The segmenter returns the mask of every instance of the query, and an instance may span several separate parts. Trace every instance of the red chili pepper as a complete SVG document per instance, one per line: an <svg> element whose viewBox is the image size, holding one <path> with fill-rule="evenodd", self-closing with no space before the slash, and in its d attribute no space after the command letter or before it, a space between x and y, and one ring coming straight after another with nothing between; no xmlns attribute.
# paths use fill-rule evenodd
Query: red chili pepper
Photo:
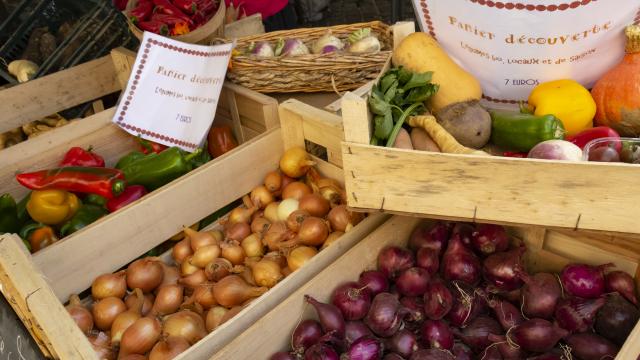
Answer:
<svg viewBox="0 0 640 360"><path fill-rule="evenodd" d="M196 2L192 0L172 0L173 5L174 5L181 10L187 14L193 14L198 10Z"/></svg>
<svg viewBox="0 0 640 360"><path fill-rule="evenodd" d="M153 11L154 6L152 0L142 0L138 2L136 7L129 12L129 17L133 23L137 23L148 20L151 15Z"/></svg>
<svg viewBox="0 0 640 360"><path fill-rule="evenodd" d="M22 185L32 190L56 189L82 193L90 193L99 195L104 197L110 199L120 194L124 190L126 183L124 179L124 175L120 170L107 168L95 167L64 167L59 168L15 175L17 181Z"/></svg>
<svg viewBox="0 0 640 360"><path fill-rule="evenodd" d="M613 129L609 127L604 126L600 126L589 129L583 131L575 135L566 137L566 140L573 143L582 149L586 146L586 144L593 140L601 138L610 137L618 139L620 138L619 134ZM623 144L620 141L613 142L613 146L619 153ZM603 145L608 145L608 142L604 142Z"/></svg>
<svg viewBox="0 0 640 360"><path fill-rule="evenodd" d="M168 35L169 33L169 28L167 24L161 22L155 21L141 21L143 22L138 22L136 25L142 30L151 32L162 35Z"/></svg>
<svg viewBox="0 0 640 360"><path fill-rule="evenodd" d="M529 153L523 152L516 152L510 151L506 151L501 155L504 157L523 158L527 158L528 154Z"/></svg>
<svg viewBox="0 0 640 360"><path fill-rule="evenodd" d="M155 7L154 12L159 12L165 14L172 15L181 18L186 22L190 24L192 23L192 20L185 14L168 0L153 0Z"/></svg>
<svg viewBox="0 0 640 360"><path fill-rule="evenodd" d="M106 207L109 212L114 212L127 205L141 198L148 193L144 186L138 185L132 185L125 188L125 189L121 194L116 197L111 199L106 203Z"/></svg>
<svg viewBox="0 0 640 360"><path fill-rule="evenodd" d="M140 145L140 151L144 153L145 154L156 153L158 154L162 152L168 148L168 146L160 144L147 140L143 139L140 137L138 137L139 147Z"/></svg>
<svg viewBox="0 0 640 360"><path fill-rule="evenodd" d="M219 5L216 1L210 0L195 0L197 5L198 11L199 12L203 14L207 19L207 15L209 15L218 9Z"/></svg>
<svg viewBox="0 0 640 360"><path fill-rule="evenodd" d="M113 0L112 2L115 7L120 11L124 11L126 9L128 2L128 0Z"/></svg>
<svg viewBox="0 0 640 360"><path fill-rule="evenodd" d="M184 19L171 15L159 13L154 13L151 18L152 21L158 21L164 23L165 23L170 26L175 26L176 24L185 23Z"/></svg>
<svg viewBox="0 0 640 360"><path fill-rule="evenodd" d="M105 167L105 162L103 158L99 155L93 152L91 147L86 150L79 147L72 147L65 155L60 165L62 167L76 166L83 167Z"/></svg>

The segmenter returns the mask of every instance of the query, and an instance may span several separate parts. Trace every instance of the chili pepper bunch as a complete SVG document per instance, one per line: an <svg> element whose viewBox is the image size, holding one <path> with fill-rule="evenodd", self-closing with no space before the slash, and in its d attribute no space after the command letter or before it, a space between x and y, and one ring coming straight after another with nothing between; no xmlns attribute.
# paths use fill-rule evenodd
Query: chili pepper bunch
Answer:
<svg viewBox="0 0 640 360"><path fill-rule="evenodd" d="M139 0L135 3L135 7L129 11L127 15L136 26L142 30L151 32L162 35L170 35L172 36L186 34L194 30L209 21L218 8L219 4L218 0Z"/></svg>

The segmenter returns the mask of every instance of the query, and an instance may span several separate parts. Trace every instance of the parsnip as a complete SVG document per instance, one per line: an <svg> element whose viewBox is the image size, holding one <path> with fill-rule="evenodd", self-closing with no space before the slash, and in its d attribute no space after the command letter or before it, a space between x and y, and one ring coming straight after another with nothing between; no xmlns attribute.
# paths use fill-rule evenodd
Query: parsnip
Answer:
<svg viewBox="0 0 640 360"><path fill-rule="evenodd" d="M463 154L482 155L491 155L483 151L468 148L462 145L438 123L435 117L430 115L414 116L409 117L408 124L413 127L418 127L423 128L437 145L443 153Z"/></svg>

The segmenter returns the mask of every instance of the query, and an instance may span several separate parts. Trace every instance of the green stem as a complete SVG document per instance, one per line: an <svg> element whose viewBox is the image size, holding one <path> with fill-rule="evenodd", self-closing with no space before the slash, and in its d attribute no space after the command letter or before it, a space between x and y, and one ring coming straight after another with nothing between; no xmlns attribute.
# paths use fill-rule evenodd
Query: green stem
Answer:
<svg viewBox="0 0 640 360"><path fill-rule="evenodd" d="M408 107L401 115L397 122L396 122L388 139L385 147L392 147L403 124L406 118L418 107L423 103L417 102Z"/></svg>
<svg viewBox="0 0 640 360"><path fill-rule="evenodd" d="M201 148L199 148L194 151L194 152L190 154L185 156L185 161L189 162L192 160L196 157L200 155L203 151L203 149Z"/></svg>

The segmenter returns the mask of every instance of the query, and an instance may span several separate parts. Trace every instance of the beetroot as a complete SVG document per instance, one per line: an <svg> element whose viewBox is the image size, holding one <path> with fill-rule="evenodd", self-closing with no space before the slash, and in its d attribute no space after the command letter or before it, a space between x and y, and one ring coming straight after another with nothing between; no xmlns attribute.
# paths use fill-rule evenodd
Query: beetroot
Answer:
<svg viewBox="0 0 640 360"><path fill-rule="evenodd" d="M640 318L640 313L637 308L627 301L619 294L614 293L608 295L606 302L596 315L595 330L598 334L604 337L620 346L624 343L630 333Z"/></svg>
<svg viewBox="0 0 640 360"><path fill-rule="evenodd" d="M524 315L530 318L537 318L550 319L553 315L557 301L562 296L562 290L556 276L548 273L538 273L530 276L525 273L519 273L520 277L526 283L522 289L522 308Z"/></svg>
<svg viewBox="0 0 640 360"><path fill-rule="evenodd" d="M506 232L503 226L489 224L477 224L472 234L471 242L474 249L485 256L498 252L502 252L507 250L509 244L509 240Z"/></svg>
<svg viewBox="0 0 640 360"><path fill-rule="evenodd" d="M481 265L479 260L469 249L465 247L460 239L456 237L452 237L450 241L447 249L443 256L441 263L441 268L444 279L448 281L453 281L457 280L462 281L470 285L476 285L480 280Z"/></svg>
<svg viewBox="0 0 640 360"><path fill-rule="evenodd" d="M597 312L605 303L605 298L591 299L584 299L576 297L570 297L568 298L559 300L556 306L555 313L555 320L559 326L571 332L584 332L589 330L592 326Z"/></svg>
<svg viewBox="0 0 640 360"><path fill-rule="evenodd" d="M526 249L523 245L515 249L509 251L496 253L491 255L483 261L483 273L486 280L498 288L499 290L508 291L514 290L522 286L523 282L519 276L518 276L524 269L522 262L522 256Z"/></svg>

